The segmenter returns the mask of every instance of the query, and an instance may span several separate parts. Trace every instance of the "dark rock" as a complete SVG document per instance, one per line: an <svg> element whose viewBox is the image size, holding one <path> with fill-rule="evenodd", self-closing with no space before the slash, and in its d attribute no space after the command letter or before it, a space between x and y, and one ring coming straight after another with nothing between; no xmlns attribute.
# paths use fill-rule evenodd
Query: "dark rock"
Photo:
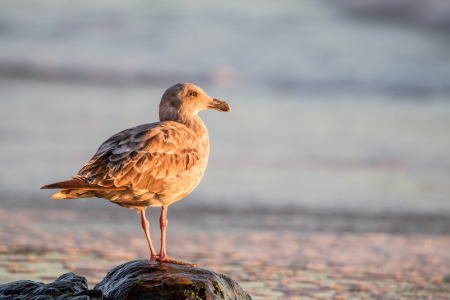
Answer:
<svg viewBox="0 0 450 300"><path fill-rule="evenodd" d="M0 286L0 295L4 296L9 295L22 295L33 294L34 290L45 284L39 283L27 280L23 280L21 281L17 281L6 284ZM63 276L66 275L65 273Z"/></svg>
<svg viewBox="0 0 450 300"><path fill-rule="evenodd" d="M103 294L102 291L94 288L95 289L89 290L85 290L76 294L75 296L81 296L85 295L90 297L91 298L98 298L102 299L103 298Z"/></svg>
<svg viewBox="0 0 450 300"><path fill-rule="evenodd" d="M58 278L57 280L51 283L47 284L40 283L27 280L18 281L2 285L0 285L0 299L9 300L69 300L85 300L102 299L101 291L93 291L95 297L90 297L89 290L87 290L87 282L86 278L72 273L66 273Z"/></svg>
<svg viewBox="0 0 450 300"><path fill-rule="evenodd" d="M25 280L0 285L0 299L5 300L117 300L161 299L168 300L174 299L203 300L215 299L251 300L250 296L233 280L223 275L199 268L189 266L143 260L126 263L119 266L110 271L104 279L92 290L87 290L87 278L70 273L66 273L53 282L46 284Z"/></svg>
<svg viewBox="0 0 450 300"><path fill-rule="evenodd" d="M153 299L157 300L186 299L192 300L221 299L229 299L237 300L242 299L251 300L251 297L233 280L223 275L199 268L184 265L180 265L168 263L162 263L146 260L139 260L126 263L111 270L101 282L94 287L102 291L107 300L136 300Z"/></svg>

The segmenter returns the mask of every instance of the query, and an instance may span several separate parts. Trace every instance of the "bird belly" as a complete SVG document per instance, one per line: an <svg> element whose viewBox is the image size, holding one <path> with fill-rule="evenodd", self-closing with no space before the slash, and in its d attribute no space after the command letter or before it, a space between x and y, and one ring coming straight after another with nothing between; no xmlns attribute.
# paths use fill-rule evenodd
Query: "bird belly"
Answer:
<svg viewBox="0 0 450 300"><path fill-rule="evenodd" d="M165 178L163 185L164 189L162 193L157 193L146 190L119 190L93 191L96 197L106 199L115 204L132 209L142 209L148 206L167 206L183 198L193 191L200 182L203 176L207 163L207 159L202 159L197 165L186 171L181 172L175 176Z"/></svg>
<svg viewBox="0 0 450 300"><path fill-rule="evenodd" d="M164 180L164 191L157 194L157 197L161 202L164 207L180 200L192 192L197 186L200 182L203 176L207 163L207 159L199 161L197 165L186 171L180 173L173 177L169 177Z"/></svg>

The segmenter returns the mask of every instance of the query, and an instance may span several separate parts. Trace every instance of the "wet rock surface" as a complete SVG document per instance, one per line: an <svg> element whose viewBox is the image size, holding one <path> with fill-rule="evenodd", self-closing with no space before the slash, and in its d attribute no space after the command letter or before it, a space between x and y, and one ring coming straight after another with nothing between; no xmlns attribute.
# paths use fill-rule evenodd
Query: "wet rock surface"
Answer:
<svg viewBox="0 0 450 300"><path fill-rule="evenodd" d="M147 260L137 260L120 265L109 272L104 279L91 290L89 291L86 278L72 273L67 273L61 276L54 282L47 284L40 283L28 280L23 280L0 285L0 299L11 300L99 300L108 299L112 300L143 299L163 299L167 300L176 299L203 300L216 299L251 300L250 296L233 280L223 275L199 268L183 265L156 262Z"/></svg>
<svg viewBox="0 0 450 300"><path fill-rule="evenodd" d="M102 299L102 295L101 291L90 291L86 289L88 287L86 278L72 273L66 273L53 282L48 284L45 284L28 280L17 281L2 285L0 285L0 299L9 300L51 300L55 299L60 300L64 300L68 299L73 300L85 300L94 299L92 300ZM90 295L94 297L89 297Z"/></svg>
<svg viewBox="0 0 450 300"><path fill-rule="evenodd" d="M183 299L191 299L195 300L199 299L251 299L251 297L234 281L226 276L196 267L166 263L162 263L146 260L136 260L119 266L110 271L106 276L95 288L102 291L106 299Z"/></svg>

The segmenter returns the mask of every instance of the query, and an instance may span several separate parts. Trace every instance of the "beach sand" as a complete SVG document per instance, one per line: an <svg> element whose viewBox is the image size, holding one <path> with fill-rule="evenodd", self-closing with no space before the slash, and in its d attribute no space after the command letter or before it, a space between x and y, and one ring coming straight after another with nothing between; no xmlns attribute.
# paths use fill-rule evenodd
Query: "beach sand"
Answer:
<svg viewBox="0 0 450 300"><path fill-rule="evenodd" d="M378 232L351 232L331 230L309 230L304 226L270 226L281 215L221 212L187 211L169 210L168 245L169 256L196 264L200 267L224 274L238 281L254 299L385 299L415 298L426 299L450 299L450 237L446 235ZM10 207L0 209L1 226L0 237L0 284L25 279L49 283L68 271L87 277L90 289L102 279L109 270L118 265L131 260L148 258L149 252L145 237L140 226L139 217L131 211L119 208L107 214L95 210L90 212L62 209L31 209ZM154 209L148 214L154 244L158 246L159 238L157 216L159 209ZM251 224L267 224L264 226L246 226L242 219L246 219ZM327 222L325 217L320 222Z"/></svg>

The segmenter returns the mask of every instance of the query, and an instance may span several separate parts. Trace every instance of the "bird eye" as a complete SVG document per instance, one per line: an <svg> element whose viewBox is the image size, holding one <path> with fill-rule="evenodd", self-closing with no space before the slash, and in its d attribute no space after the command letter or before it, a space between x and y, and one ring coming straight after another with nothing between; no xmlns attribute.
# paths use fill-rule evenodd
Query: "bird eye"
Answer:
<svg viewBox="0 0 450 300"><path fill-rule="evenodd" d="M188 95L189 93L189 96L192 96L196 97L197 96L197 92L195 91L191 91L193 90L189 91Z"/></svg>

